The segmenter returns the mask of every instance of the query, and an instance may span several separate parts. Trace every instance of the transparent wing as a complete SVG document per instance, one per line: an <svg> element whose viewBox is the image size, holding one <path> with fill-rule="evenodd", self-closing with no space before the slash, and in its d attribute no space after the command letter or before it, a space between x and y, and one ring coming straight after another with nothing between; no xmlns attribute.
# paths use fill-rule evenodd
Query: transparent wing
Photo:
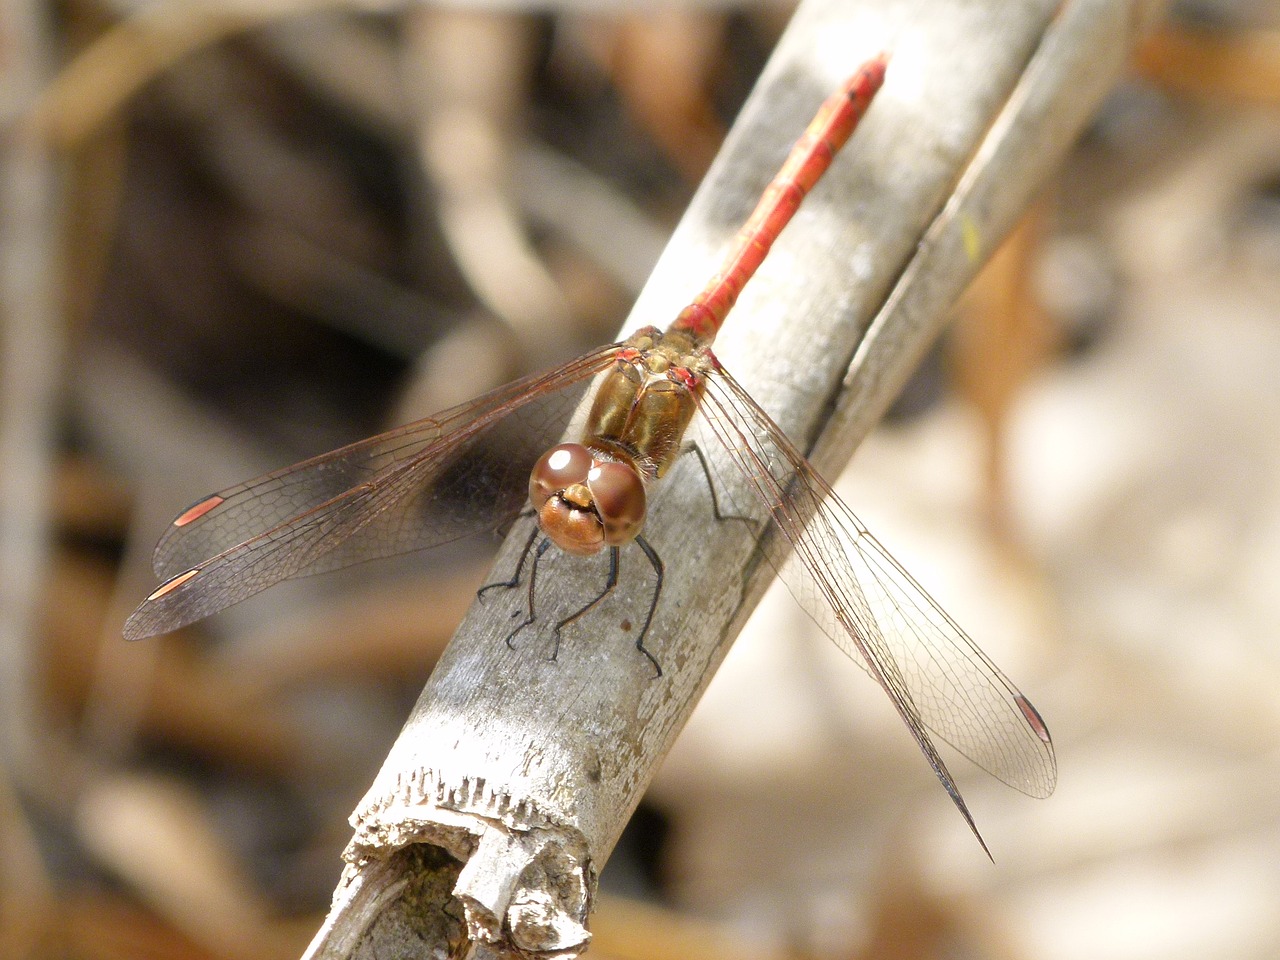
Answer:
<svg viewBox="0 0 1280 960"><path fill-rule="evenodd" d="M269 474L205 498L177 517L157 545L153 566L164 582L125 623L125 638L136 639L169 631L198 620L292 577L338 569L367 560L425 549L497 526L520 510L527 497L528 474L535 460L563 430L590 378L611 364L618 348L612 345L591 352L550 372L526 377L442 413Z"/></svg>
<svg viewBox="0 0 1280 960"><path fill-rule="evenodd" d="M1030 702L906 571L893 559L767 415L728 373L712 375L703 406L708 425L753 491L768 510L786 539L771 538L770 558L795 597L838 646L868 672L887 693L948 792L973 826L958 792L929 735L931 731L1006 784L1035 797L1049 796L1056 782L1056 761L1047 728Z"/></svg>

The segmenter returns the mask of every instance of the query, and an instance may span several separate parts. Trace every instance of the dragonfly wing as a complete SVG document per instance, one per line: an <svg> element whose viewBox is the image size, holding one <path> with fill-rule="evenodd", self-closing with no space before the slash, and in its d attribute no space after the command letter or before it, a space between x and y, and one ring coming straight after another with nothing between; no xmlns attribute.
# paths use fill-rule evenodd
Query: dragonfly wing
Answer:
<svg viewBox="0 0 1280 960"><path fill-rule="evenodd" d="M609 345L549 372L524 378L440 414L339 449L209 496L176 518L157 546L154 565L164 582L127 621L125 635L132 639L166 632L223 609L290 577L342 568L358 562L430 548L496 526L519 510L526 500L529 469L551 440L561 434L579 398L589 379L612 363L617 348Z"/></svg>
<svg viewBox="0 0 1280 960"><path fill-rule="evenodd" d="M964 810L958 794L928 735L932 732L1006 784L1035 797L1049 796L1056 782L1056 762L1048 730L1031 703L879 543L770 418L726 372L712 376L704 403L708 424L780 528L786 542L774 538L770 558L795 597L836 644L883 686L949 793Z"/></svg>

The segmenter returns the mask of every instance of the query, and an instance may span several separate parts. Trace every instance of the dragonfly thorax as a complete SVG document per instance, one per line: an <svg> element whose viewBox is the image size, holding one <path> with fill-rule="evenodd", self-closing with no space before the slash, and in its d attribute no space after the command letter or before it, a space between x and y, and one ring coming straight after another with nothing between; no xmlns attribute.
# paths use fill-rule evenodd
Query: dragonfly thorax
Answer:
<svg viewBox="0 0 1280 960"><path fill-rule="evenodd" d="M606 546L615 547L626 543L639 534L645 517L646 496L644 483L634 466L577 443L564 443L551 448L537 461L530 475L530 499L537 513L540 527L564 551L579 555L593 555Z"/></svg>

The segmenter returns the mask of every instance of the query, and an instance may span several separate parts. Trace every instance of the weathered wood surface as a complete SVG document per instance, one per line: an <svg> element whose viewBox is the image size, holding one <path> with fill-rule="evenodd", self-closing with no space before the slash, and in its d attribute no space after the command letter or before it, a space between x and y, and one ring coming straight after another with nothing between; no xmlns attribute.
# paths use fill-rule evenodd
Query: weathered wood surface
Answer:
<svg viewBox="0 0 1280 960"><path fill-rule="evenodd" d="M864 124L789 227L728 321L717 352L724 363L825 471L837 469L882 412L942 324L947 308L1032 198L1122 69L1128 50L1159 4L1105 0L999 2L805 0L635 308L627 327L667 323L714 271L721 252L822 98L862 61L884 48L893 54L888 80ZM513 652L504 645L515 601L476 603L458 632L353 820L356 830L331 914L307 955L318 958L427 955L436 950L475 956L581 952L597 875L643 791L774 571L758 560L755 540L768 527L716 521L697 459L687 456L673 469L650 515L647 534L666 562L667 580L648 645L664 668L661 678L634 648L634 632L604 610L569 629L554 663L547 631L522 637ZM559 558L548 563L537 595L540 609L572 611L584 561ZM645 563L634 548L623 551L622 603L652 588ZM518 524L497 563L504 576L514 568L528 529ZM461 865L403 851L419 841L444 847Z"/></svg>

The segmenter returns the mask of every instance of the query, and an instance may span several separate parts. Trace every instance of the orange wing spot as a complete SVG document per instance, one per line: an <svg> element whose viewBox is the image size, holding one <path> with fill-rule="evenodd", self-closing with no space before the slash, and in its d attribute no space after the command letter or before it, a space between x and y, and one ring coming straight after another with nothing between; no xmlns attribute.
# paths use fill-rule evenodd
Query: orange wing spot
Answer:
<svg viewBox="0 0 1280 960"><path fill-rule="evenodd" d="M173 577L166 581L146 598L146 602L152 602L166 595L181 586L199 573L201 568L197 567Z"/></svg>
<svg viewBox="0 0 1280 960"><path fill-rule="evenodd" d="M195 521L224 502L224 498L218 495L212 495L189 508L172 522L174 527L182 527Z"/></svg>

